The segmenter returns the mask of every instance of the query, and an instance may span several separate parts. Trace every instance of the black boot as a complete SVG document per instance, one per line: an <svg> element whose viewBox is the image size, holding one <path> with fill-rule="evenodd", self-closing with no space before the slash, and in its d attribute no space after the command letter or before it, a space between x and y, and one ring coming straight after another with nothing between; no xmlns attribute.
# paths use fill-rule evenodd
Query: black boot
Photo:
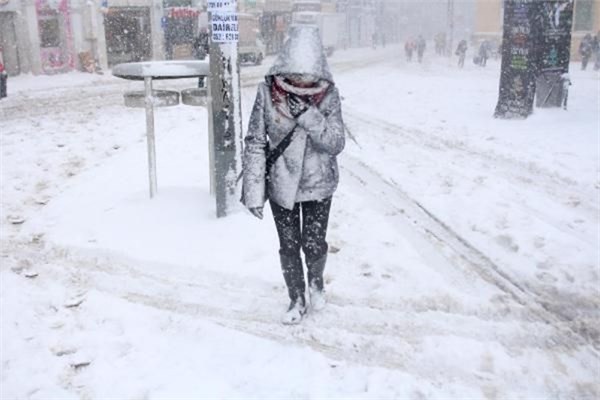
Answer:
<svg viewBox="0 0 600 400"><path fill-rule="evenodd" d="M302 317L306 312L305 291L305 284L302 263L300 256L289 256L280 254L281 265L284 278L288 289L288 293L291 301L288 310L282 317L282 322L285 324L297 324L301 321Z"/></svg>
<svg viewBox="0 0 600 400"><path fill-rule="evenodd" d="M327 254L326 254L319 258L314 260L307 260L309 291L312 310L318 311L324 308L326 304L323 274L327 258Z"/></svg>

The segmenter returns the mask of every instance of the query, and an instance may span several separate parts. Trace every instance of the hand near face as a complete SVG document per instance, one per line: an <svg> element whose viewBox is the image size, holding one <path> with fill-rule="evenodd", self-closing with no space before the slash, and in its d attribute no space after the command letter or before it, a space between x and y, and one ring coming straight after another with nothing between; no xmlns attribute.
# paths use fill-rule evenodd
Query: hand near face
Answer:
<svg viewBox="0 0 600 400"><path fill-rule="evenodd" d="M290 93L287 97L290 112L294 118L296 118L303 114L309 107L311 105L301 97Z"/></svg>

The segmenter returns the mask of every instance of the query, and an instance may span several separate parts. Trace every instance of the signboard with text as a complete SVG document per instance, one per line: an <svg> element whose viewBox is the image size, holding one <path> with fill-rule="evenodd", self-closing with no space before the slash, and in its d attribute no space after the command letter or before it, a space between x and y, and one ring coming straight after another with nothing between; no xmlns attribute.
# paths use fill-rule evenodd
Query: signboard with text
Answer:
<svg viewBox="0 0 600 400"><path fill-rule="evenodd" d="M213 12L211 15L212 41L218 43L237 43L239 40L238 17L235 12Z"/></svg>
<svg viewBox="0 0 600 400"><path fill-rule="evenodd" d="M237 7L237 0L207 0L207 12L228 11L235 11Z"/></svg>

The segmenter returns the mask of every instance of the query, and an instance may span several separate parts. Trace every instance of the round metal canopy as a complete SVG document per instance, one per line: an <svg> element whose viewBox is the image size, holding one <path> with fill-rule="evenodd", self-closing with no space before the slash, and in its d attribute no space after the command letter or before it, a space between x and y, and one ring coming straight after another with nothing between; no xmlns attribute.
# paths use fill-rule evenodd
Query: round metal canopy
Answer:
<svg viewBox="0 0 600 400"><path fill-rule="evenodd" d="M178 60L176 61L156 61L140 62L119 64L113 67L112 72L113 75L124 79L135 80L142 80L148 77L155 79L167 79L190 78L209 75L209 60Z"/></svg>

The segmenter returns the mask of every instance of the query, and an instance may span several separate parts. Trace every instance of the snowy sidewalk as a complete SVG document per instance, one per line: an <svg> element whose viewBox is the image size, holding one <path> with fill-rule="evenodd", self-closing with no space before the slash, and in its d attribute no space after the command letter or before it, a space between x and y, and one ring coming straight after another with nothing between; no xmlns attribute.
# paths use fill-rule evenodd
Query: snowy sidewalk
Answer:
<svg viewBox="0 0 600 400"><path fill-rule="evenodd" d="M588 338L573 333L573 328L529 298L523 298L498 274L485 275L486 263L461 247L433 217L424 215L419 203L470 240L509 277L517 276L534 288L527 271L517 275L513 266L529 270L530 265L484 245L490 241L461 229L472 222L460 210L477 208L464 200L472 196L493 220L518 212L519 199L507 193L505 210L488 191L461 190L443 183L482 161L480 153L464 151L487 142L451 125L465 116L441 115L452 128L439 133L459 146L444 146L431 126L414 127L430 114L413 103L390 104L380 99L409 90L406 81L429 78L433 68L395 63L352 70L363 61L348 59L336 76L345 99L346 118L361 147L350 142L341 161L343 179L334 203L329 241L333 248L326 274L331 305L322 313L309 316L301 326L289 328L277 323L286 295L277 260L276 239L270 215L260 222L243 212L224 220L214 219L213 200L208 194L206 111L182 107L157 111L158 153L159 197L148 200L142 113L107 104L97 111L92 98L53 115L35 116L11 124L3 123L3 167L1 300L2 328L2 398L207 398L211 397L276 398L594 398L598 393L596 378L599 358ZM588 130L594 117L572 105L584 119L580 134L588 141L577 146L583 172L595 166ZM506 163L489 162L488 182L506 171ZM495 83L493 72L471 71L481 82ZM243 92L246 118L255 94L251 87ZM23 225L6 224L9 215L26 216ZM594 254L588 247L580 252L586 262L592 262ZM578 274L576 287L593 293ZM448 80L467 79L445 68ZM477 101L489 102L490 89L484 89ZM594 225L593 208L583 226ZM526 162L531 155L525 150L519 156ZM441 169L449 173L436 181ZM443 84L437 91L453 90ZM572 273L587 274L585 267ZM526 181L517 190L528 190ZM560 221L563 215L547 214Z"/></svg>

